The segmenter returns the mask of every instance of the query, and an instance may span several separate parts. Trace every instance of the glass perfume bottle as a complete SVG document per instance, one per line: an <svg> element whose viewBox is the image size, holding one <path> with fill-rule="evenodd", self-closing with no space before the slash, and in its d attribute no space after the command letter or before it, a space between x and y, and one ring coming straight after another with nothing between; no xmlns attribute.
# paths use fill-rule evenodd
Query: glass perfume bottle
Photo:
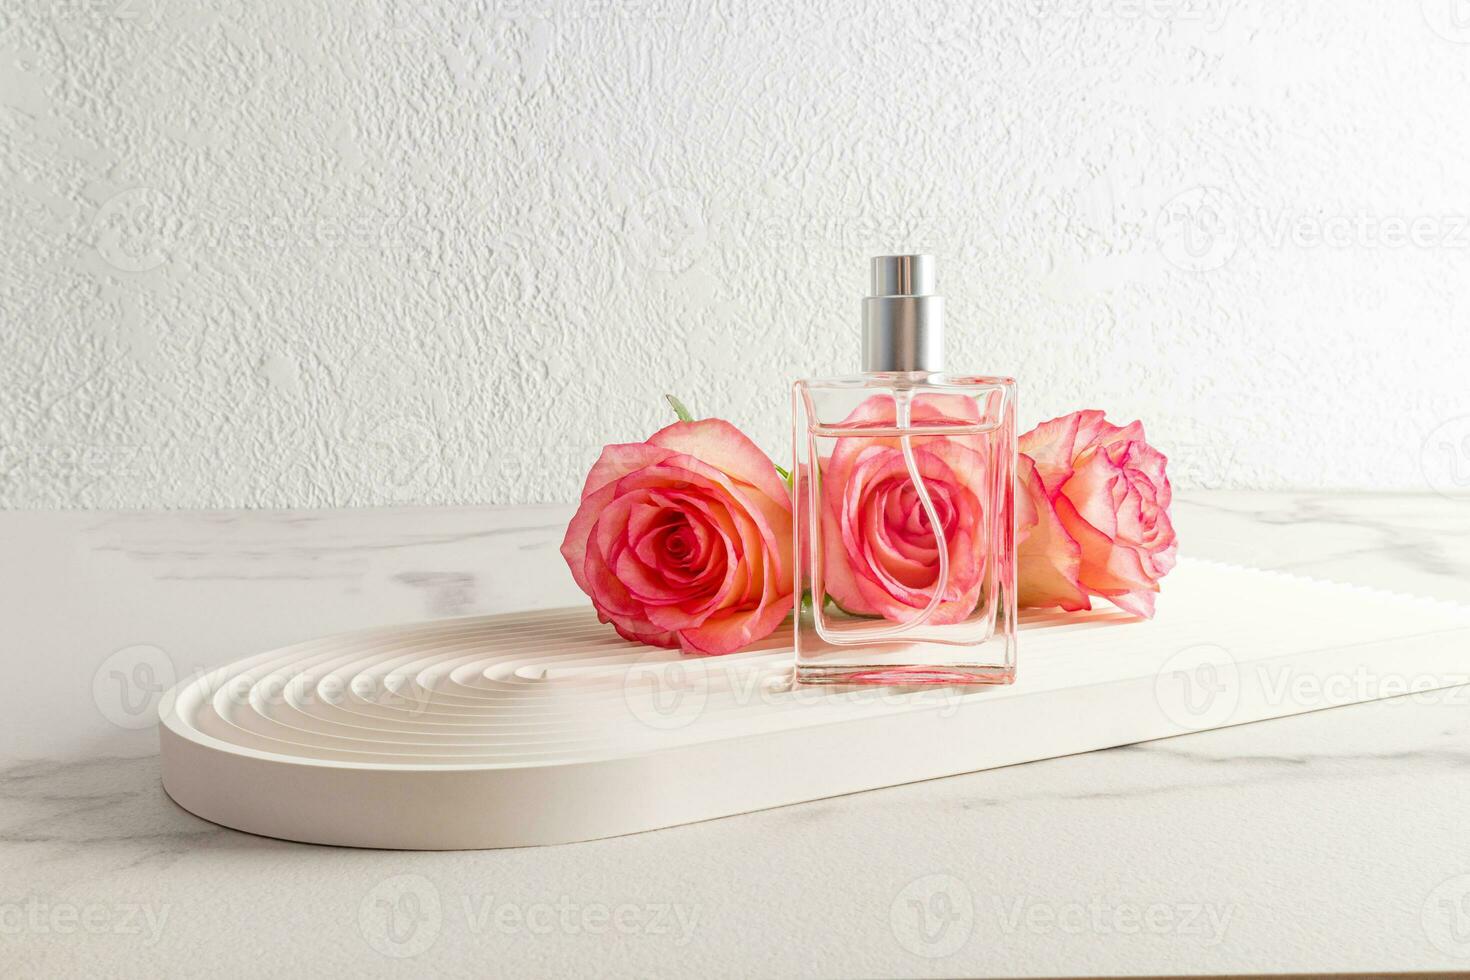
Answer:
<svg viewBox="0 0 1470 980"><path fill-rule="evenodd" d="M798 381L793 388L794 468L798 509L794 559L804 581L797 590L796 677L797 683L1006 684L1015 679L1016 579L1013 479L1016 462L1016 383L1010 378L943 373L943 298L935 294L935 261L928 255L881 256L872 260L872 295L863 301L863 374L844 378Z"/></svg>

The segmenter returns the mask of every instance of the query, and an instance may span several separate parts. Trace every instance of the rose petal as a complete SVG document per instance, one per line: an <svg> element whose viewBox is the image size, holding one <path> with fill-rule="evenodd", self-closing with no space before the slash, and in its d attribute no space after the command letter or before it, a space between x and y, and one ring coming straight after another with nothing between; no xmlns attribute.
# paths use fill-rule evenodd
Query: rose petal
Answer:
<svg viewBox="0 0 1470 980"><path fill-rule="evenodd" d="M677 422L655 433L647 442L652 446L663 448L701 460L719 460L719 469L733 478L751 485L772 500L786 502L786 510L790 513L790 493L769 459L744 433L726 421L718 419L705 419L692 422Z"/></svg>
<svg viewBox="0 0 1470 980"><path fill-rule="evenodd" d="M721 655L738 651L770 635L785 619L790 612L789 606L778 603L768 603L755 608L711 618L699 627L681 631L678 635L680 644L686 652L713 655Z"/></svg>
<svg viewBox="0 0 1470 980"><path fill-rule="evenodd" d="M1045 421L1018 439L1018 451L1032 459L1048 495L1053 492L1071 475L1073 452L1082 413L1075 413Z"/></svg>
<svg viewBox="0 0 1470 980"><path fill-rule="evenodd" d="M1087 450L1076 461L1071 476L1061 485L1058 492L1072 503L1085 521L1109 538L1116 537L1118 517L1113 493L1122 476L1122 472L1103 451Z"/></svg>
<svg viewBox="0 0 1470 980"><path fill-rule="evenodd" d="M1124 611L1145 619L1152 619L1155 614L1155 605L1156 591L1141 590L1136 592L1124 593L1119 595L1107 597L1113 604Z"/></svg>
<svg viewBox="0 0 1470 980"><path fill-rule="evenodd" d="M1079 580L1089 592L1109 597L1126 592L1152 587L1153 582L1144 569L1137 550L1127 545L1118 543L1082 518L1069 498L1059 493L1053 501L1058 517L1070 536L1078 542L1082 552Z"/></svg>
<svg viewBox="0 0 1470 980"><path fill-rule="evenodd" d="M632 472L675 454L672 451L643 443L607 445L589 472L582 493L582 499L586 499L588 495Z"/></svg>
<svg viewBox="0 0 1470 980"><path fill-rule="evenodd" d="M1092 608L1087 594L1080 584L1081 548L1065 529L1030 457L1022 455L1018 459L1016 496L1019 534L1023 534L1017 549L1017 577L1018 605L1025 607L1059 607L1069 611L1086 610Z"/></svg>

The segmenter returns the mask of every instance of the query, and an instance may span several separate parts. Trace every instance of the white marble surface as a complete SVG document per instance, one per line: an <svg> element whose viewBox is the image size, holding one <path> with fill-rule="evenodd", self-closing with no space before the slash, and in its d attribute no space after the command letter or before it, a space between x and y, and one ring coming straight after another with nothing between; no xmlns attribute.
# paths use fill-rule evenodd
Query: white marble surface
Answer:
<svg viewBox="0 0 1470 980"><path fill-rule="evenodd" d="M556 552L565 507L270 513L0 513L0 585L10 679L0 700L0 975L225 975L241 973L492 974L919 976L1470 968L1470 691L1398 699L815 803L608 841L500 852L400 853L324 848L256 838L210 825L175 807L159 788L155 733L140 725L148 688L246 654L325 632L397 620L564 604L577 598ZM1470 602L1470 505L1437 497L1193 493L1176 506L1188 553Z"/></svg>

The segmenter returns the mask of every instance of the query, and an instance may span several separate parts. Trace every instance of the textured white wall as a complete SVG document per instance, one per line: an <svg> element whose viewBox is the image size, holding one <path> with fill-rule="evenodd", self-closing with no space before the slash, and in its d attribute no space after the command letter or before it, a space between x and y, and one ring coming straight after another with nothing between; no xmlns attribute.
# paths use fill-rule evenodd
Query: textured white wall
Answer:
<svg viewBox="0 0 1470 980"><path fill-rule="evenodd" d="M1461 0L962 0L782 2L775 0L507 0L503 3L99 0L18 0L0 8L0 498L6 506L236 506L571 499L600 443L639 438L668 420L663 391L748 428L772 452L787 453L787 381L856 368L858 305L871 252L926 249L941 256L953 367L1019 375L1025 423L1085 405L1144 419L1185 485L1421 487L1470 450L1470 225L1470 19Z"/></svg>

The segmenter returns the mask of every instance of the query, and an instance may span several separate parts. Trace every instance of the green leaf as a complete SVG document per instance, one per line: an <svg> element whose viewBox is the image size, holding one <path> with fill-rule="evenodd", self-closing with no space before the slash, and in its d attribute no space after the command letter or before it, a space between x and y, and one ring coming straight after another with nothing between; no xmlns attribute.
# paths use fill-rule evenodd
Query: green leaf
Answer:
<svg viewBox="0 0 1470 980"><path fill-rule="evenodd" d="M773 464L774 468L789 488L792 486L792 477L790 471L789 471L777 464Z"/></svg>
<svg viewBox="0 0 1470 980"><path fill-rule="evenodd" d="M680 421L687 422L695 421L693 415L680 399L671 394L665 394L665 399L673 410Z"/></svg>
<svg viewBox="0 0 1470 980"><path fill-rule="evenodd" d="M808 588L803 591L800 608L803 613L810 613L814 607L815 598L812 590ZM823 600L824 607L831 607L843 615L855 618L863 618L842 608L831 595L824 595Z"/></svg>

